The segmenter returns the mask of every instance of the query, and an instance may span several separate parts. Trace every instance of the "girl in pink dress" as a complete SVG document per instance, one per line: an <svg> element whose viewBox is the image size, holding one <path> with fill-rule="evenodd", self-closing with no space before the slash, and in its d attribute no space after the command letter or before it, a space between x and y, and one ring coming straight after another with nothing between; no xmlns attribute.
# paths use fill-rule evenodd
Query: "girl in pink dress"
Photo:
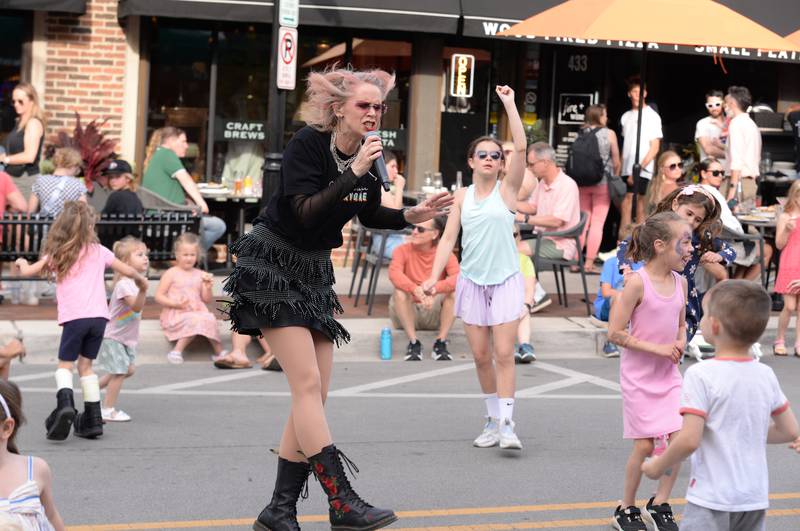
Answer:
<svg viewBox="0 0 800 531"><path fill-rule="evenodd" d="M656 495L650 499L643 513L635 505L635 497L641 478L641 464L653 453L656 439L676 435L682 424L679 407L682 378L677 366L686 344L686 330L685 307L687 295L687 281L680 274L692 256L692 231L687 222L673 212L662 212L647 218L644 223L634 228L627 256L632 261L645 261L645 267L627 274L623 291L612 306L608 330L610 340L624 349L620 361L620 384L622 393L624 438L635 441L626 468L622 504L616 509L612 523L613 528L623 531L648 529L644 522L651 523L649 528L677 530L668 499L677 476L677 470L661 479Z"/></svg>
<svg viewBox="0 0 800 531"><path fill-rule="evenodd" d="M168 340L176 342L173 350L168 353L167 358L170 363L177 364L183 363L183 351L196 336L204 336L209 340L215 354L211 359L215 361L226 356L227 352L222 349L217 320L206 305L211 302L213 276L195 267L200 250L199 239L196 234L184 233L175 241L176 265L165 272L161 279L154 299L163 307L160 318L161 326Z"/></svg>
<svg viewBox="0 0 800 531"><path fill-rule="evenodd" d="M794 348L794 355L800 357L800 303L800 295L790 292L789 284L793 281L800 279L800 180L796 180L790 187L784 209L778 220L776 234L776 247L782 251L777 278L775 284L775 292L784 294L784 307L779 318L777 335L774 345L774 354L786 356L785 337L792 314L796 314L796 332Z"/></svg>

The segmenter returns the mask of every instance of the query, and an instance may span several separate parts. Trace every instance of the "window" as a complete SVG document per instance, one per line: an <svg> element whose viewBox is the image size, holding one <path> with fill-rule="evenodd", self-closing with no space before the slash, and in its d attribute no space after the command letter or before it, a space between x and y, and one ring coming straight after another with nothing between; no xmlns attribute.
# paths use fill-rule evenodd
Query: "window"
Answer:
<svg viewBox="0 0 800 531"><path fill-rule="evenodd" d="M29 15L4 14L0 16L0 32L3 36L3 44L0 48L0 143L4 139L5 135L15 127L16 119L16 114L13 107L12 98L13 89L22 79L22 68L23 46L29 39L30 19Z"/></svg>

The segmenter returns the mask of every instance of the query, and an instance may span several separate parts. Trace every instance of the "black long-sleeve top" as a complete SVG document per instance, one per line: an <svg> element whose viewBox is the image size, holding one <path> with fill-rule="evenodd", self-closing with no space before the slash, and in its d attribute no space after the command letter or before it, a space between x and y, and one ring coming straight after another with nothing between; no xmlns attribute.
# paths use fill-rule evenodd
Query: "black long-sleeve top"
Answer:
<svg viewBox="0 0 800 531"><path fill-rule="evenodd" d="M358 179L349 168L340 174L330 151L330 133L320 132L307 125L295 134L284 151L279 186L268 205L253 223L265 223L273 231L303 249L323 250L339 247L343 243L341 231L344 225L356 215L365 226L373 228L402 229L407 225L401 210L391 209L381 206L381 183L375 178L378 174L374 167L366 174ZM343 153L338 154L343 159L348 158Z"/></svg>

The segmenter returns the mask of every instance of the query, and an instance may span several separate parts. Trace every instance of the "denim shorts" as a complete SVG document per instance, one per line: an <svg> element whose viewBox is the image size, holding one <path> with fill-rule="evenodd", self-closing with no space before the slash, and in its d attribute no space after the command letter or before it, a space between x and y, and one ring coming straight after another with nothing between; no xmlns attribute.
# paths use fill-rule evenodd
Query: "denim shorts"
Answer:
<svg viewBox="0 0 800 531"><path fill-rule="evenodd" d="M106 325L108 320L104 318L83 318L64 322L58 356L59 361L75 362L79 355L93 360L97 357L103 338Z"/></svg>

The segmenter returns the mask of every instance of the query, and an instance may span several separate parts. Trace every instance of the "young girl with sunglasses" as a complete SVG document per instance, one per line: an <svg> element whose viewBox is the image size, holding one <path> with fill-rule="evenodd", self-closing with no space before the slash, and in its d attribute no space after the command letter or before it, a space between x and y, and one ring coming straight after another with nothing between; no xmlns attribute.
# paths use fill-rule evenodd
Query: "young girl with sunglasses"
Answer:
<svg viewBox="0 0 800 531"><path fill-rule="evenodd" d="M645 211L648 215L653 213L656 209L660 201L670 193L679 187L678 182L683 177L683 169L684 165L679 156L675 151L668 150L662 153L659 157L657 163L658 172L649 183L645 198L646 204Z"/></svg>
<svg viewBox="0 0 800 531"><path fill-rule="evenodd" d="M431 276L422 286L426 291L433 287L441 274L453 248L459 232L463 226L461 268L456 289L456 315L461 317L474 358L481 388L486 397L488 419L483 431L474 442L474 446L484 448L498 445L502 448L521 449L522 445L514 430L513 414L515 383L514 346L520 313L523 303L524 288L513 231L517 195L523 179L526 144L525 132L515 104L513 90L506 86L497 86L496 92L506 110L516 153L510 160L503 181L497 180L504 169L502 146L496 139L486 136L475 139L468 149L468 163L473 171L473 184L457 191L442 239L438 247Z"/></svg>
<svg viewBox="0 0 800 531"><path fill-rule="evenodd" d="M675 190L665 197L657 206L656 213L661 212L672 211L688 222L692 230L692 251L691 258L685 266L682 273L688 283L688 294L686 312L687 343L691 341L696 332L702 315L701 300L695 284L695 275L699 264L719 281L727 278L726 266L736 260L736 252L730 245L716 237L721 230L720 215L720 206L716 199L700 185L690 185ZM627 273L630 269L631 261L626 257L630 240L628 239L620 243L617 255L621 270Z"/></svg>

